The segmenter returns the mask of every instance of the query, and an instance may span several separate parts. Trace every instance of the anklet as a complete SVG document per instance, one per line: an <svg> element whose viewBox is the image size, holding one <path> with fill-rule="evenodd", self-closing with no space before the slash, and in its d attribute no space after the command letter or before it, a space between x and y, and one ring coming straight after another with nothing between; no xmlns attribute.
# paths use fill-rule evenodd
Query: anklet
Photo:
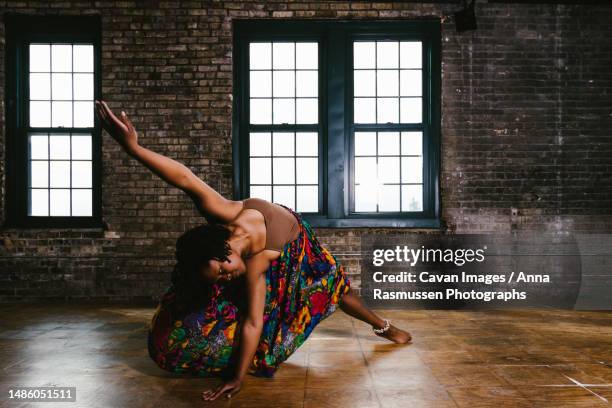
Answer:
<svg viewBox="0 0 612 408"><path fill-rule="evenodd" d="M377 334L383 334L388 331L390 327L390 323L389 320L385 319L384 320L384 327L380 329L377 329L373 328L373 332Z"/></svg>

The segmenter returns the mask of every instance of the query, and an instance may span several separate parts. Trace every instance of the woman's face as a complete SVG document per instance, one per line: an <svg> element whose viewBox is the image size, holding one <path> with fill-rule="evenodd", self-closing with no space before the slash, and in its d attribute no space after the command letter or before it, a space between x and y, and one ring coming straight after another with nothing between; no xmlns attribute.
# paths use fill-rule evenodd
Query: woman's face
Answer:
<svg viewBox="0 0 612 408"><path fill-rule="evenodd" d="M242 276L246 271L246 266L241 257L232 252L226 261L211 260L202 268L201 273L204 279L209 283L213 283L230 282Z"/></svg>

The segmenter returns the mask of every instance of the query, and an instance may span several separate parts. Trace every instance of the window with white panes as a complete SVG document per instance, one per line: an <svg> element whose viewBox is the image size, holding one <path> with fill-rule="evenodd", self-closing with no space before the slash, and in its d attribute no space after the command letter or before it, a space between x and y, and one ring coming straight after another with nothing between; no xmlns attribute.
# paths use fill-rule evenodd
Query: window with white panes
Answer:
<svg viewBox="0 0 612 408"><path fill-rule="evenodd" d="M422 123L422 43L418 41L355 41L353 45L354 109L354 123Z"/></svg>
<svg viewBox="0 0 612 408"><path fill-rule="evenodd" d="M249 53L249 196L261 198L287 206L299 212L314 213L319 212L319 103L318 97L319 83L318 60L319 47L317 42L251 42L248 49Z"/></svg>
<svg viewBox="0 0 612 408"><path fill-rule="evenodd" d="M29 132L29 170L30 178L28 208L28 216L92 216L92 133L54 131L57 129L68 129L83 128L93 130L94 124L93 114L94 82L94 48L92 44L49 44L29 44L29 128L50 128L55 129L47 133Z"/></svg>
<svg viewBox="0 0 612 408"><path fill-rule="evenodd" d="M440 226L439 160L440 150L440 21L435 19L414 21L268 21L251 20L234 22L234 102L235 120L233 129L234 173L234 193L237 198L259 197L288 206L302 213L311 225L327 227L403 227L436 228Z"/></svg>
<svg viewBox="0 0 612 408"><path fill-rule="evenodd" d="M92 216L92 153L91 134L81 134L77 133L67 134L41 134L35 133L29 135L29 157L30 177L28 215L33 216Z"/></svg>
<svg viewBox="0 0 612 408"><path fill-rule="evenodd" d="M355 132L354 150L355 170L354 174L355 198L355 212L398 212L423 211L423 183L422 132L402 132L382 131L380 132Z"/></svg>
<svg viewBox="0 0 612 408"><path fill-rule="evenodd" d="M28 226L87 226L98 225L100 213L99 194L99 144L94 115L94 103L98 81L97 56L99 40L99 18L55 17L30 17L20 16L9 19L9 73L15 84L7 87L11 100L9 111L13 120L10 127L13 149L11 173L12 216L17 224Z"/></svg>
<svg viewBox="0 0 612 408"><path fill-rule="evenodd" d="M423 97L422 43L418 41L353 41L353 123L356 129L353 135L354 155L354 173L352 189L354 212L417 212L423 210ZM392 130L386 125L393 125Z"/></svg>

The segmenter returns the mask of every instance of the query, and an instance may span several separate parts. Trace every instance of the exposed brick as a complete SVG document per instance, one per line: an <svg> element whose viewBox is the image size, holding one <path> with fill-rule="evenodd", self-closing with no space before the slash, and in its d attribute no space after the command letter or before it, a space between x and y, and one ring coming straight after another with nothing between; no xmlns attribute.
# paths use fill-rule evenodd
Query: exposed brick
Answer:
<svg viewBox="0 0 612 408"><path fill-rule="evenodd" d="M101 15L103 23L102 43L102 93L112 108L126 110L139 130L142 144L182 162L228 198L232 191L231 145L232 39L231 25L234 18L342 18L357 20L374 18L442 19L442 137L440 179L444 233L505 233L527 230L558 233L611 231L612 223L612 56L612 8L604 5L522 4L477 4L478 31L457 34L452 16L458 5L451 3L318 1L230 2L168 1L154 2L118 1L113 2L63 1L0 1L3 11L37 14ZM120 300L156 297L169 284L175 239L186 229L202 221L190 200L179 191L169 187L125 154L106 135L103 141L103 211L107 229L59 229L23 230L3 228L0 232L0 301L65 298L88 298ZM356 290L359 286L361 236L366 233L395 234L397 229L327 229L317 229L322 241L329 246L352 277ZM0 85L0 181L0 214L5 214L5 133L4 85ZM0 14L0 83L5 84L5 31ZM440 231L413 230L409 233L432 234Z"/></svg>

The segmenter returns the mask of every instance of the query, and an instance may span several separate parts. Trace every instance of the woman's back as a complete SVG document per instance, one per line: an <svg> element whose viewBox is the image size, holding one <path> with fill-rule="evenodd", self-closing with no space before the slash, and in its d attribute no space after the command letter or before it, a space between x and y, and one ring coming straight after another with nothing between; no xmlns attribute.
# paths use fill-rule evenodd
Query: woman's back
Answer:
<svg viewBox="0 0 612 408"><path fill-rule="evenodd" d="M263 215L266 228L266 238L265 249L275 250L281 252L286 244L296 239L299 233L298 221L293 214L281 206L258 198L248 198L243 201L243 209L253 209L258 211Z"/></svg>

